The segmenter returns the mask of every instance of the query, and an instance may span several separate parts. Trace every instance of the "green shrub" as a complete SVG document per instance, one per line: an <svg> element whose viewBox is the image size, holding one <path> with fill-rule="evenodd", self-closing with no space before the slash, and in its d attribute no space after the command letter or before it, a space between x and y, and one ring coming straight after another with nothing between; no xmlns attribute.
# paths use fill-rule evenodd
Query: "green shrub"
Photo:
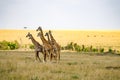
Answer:
<svg viewBox="0 0 120 80"><path fill-rule="evenodd" d="M79 76L74 74L74 75L71 76L72 79L79 79Z"/></svg>
<svg viewBox="0 0 120 80"><path fill-rule="evenodd" d="M12 42L10 42L3 40L4 41L0 42L0 50L11 50L18 49L20 46L18 42L16 40Z"/></svg>
<svg viewBox="0 0 120 80"><path fill-rule="evenodd" d="M82 49L80 50L84 51L85 50L85 46L83 45L82 44Z"/></svg>
<svg viewBox="0 0 120 80"><path fill-rule="evenodd" d="M69 42L71 43L67 44L67 46L65 46L65 49L68 50L73 50L74 49L73 44L73 42Z"/></svg>
<svg viewBox="0 0 120 80"><path fill-rule="evenodd" d="M62 45L61 50L65 50L65 47L63 46Z"/></svg>
<svg viewBox="0 0 120 80"><path fill-rule="evenodd" d="M93 51L94 52L98 52L98 49L97 48L93 48L92 52Z"/></svg>
<svg viewBox="0 0 120 80"><path fill-rule="evenodd" d="M114 51L110 48L109 47L108 52L112 53Z"/></svg>
<svg viewBox="0 0 120 80"><path fill-rule="evenodd" d="M32 49L34 49L35 48L33 44L30 44L29 48Z"/></svg>
<svg viewBox="0 0 120 80"><path fill-rule="evenodd" d="M91 53L92 52L93 46L91 44L90 48Z"/></svg>
<svg viewBox="0 0 120 80"><path fill-rule="evenodd" d="M103 53L104 52L104 48L100 48L100 52Z"/></svg>
<svg viewBox="0 0 120 80"><path fill-rule="evenodd" d="M14 42L15 46L15 50L16 49L20 48L20 45L16 39Z"/></svg>
<svg viewBox="0 0 120 80"><path fill-rule="evenodd" d="M81 47L76 43L75 42L73 46L75 51L80 52L81 51Z"/></svg>
<svg viewBox="0 0 120 80"><path fill-rule="evenodd" d="M17 49L21 46L19 44L16 40L12 42L11 42L8 43L8 47L9 46L11 50Z"/></svg>
<svg viewBox="0 0 120 80"><path fill-rule="evenodd" d="M81 52L98 52L103 53L104 52L104 48L99 48L101 49L95 48L93 48L92 44L91 46L79 45L76 43L71 42L69 43L64 47L61 47L63 51L64 50L71 50L79 52L83 51ZM109 52L112 52L110 49Z"/></svg>
<svg viewBox="0 0 120 80"><path fill-rule="evenodd" d="M10 49L8 45L10 43L4 40L1 42L0 43L0 50L6 50Z"/></svg>

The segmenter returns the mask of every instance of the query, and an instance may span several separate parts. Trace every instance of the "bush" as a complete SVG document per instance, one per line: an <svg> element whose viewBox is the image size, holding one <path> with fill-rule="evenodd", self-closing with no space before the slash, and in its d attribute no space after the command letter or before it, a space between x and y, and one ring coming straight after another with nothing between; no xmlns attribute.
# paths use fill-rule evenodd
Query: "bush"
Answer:
<svg viewBox="0 0 120 80"><path fill-rule="evenodd" d="M19 44L16 40L12 42L11 42L8 43L8 47L9 46L11 50L17 49L21 46Z"/></svg>
<svg viewBox="0 0 120 80"><path fill-rule="evenodd" d="M74 49L73 46L73 42L69 42L71 43L67 44L67 46L65 46L65 49L68 50L73 50Z"/></svg>
<svg viewBox="0 0 120 80"><path fill-rule="evenodd" d="M93 51L94 52L98 52L98 49L97 48L93 48L92 52Z"/></svg>
<svg viewBox="0 0 120 80"><path fill-rule="evenodd" d="M33 44L30 44L29 48L32 49L34 49L35 48Z"/></svg>
<svg viewBox="0 0 120 80"><path fill-rule="evenodd" d="M104 53L104 50L106 49L102 48L96 48L98 47L94 48L91 44L90 46L83 45L79 45L76 43L71 42L64 47L62 47L62 50L71 50L79 52L95 52ZM108 51L109 52L113 52L113 51L110 47Z"/></svg>
<svg viewBox="0 0 120 80"><path fill-rule="evenodd" d="M100 48L100 52L103 53L104 52L104 48Z"/></svg>
<svg viewBox="0 0 120 80"><path fill-rule="evenodd" d="M0 42L0 50L11 50L18 49L20 46L18 42L16 40L12 42L10 42L3 40L4 41Z"/></svg>
<svg viewBox="0 0 120 80"><path fill-rule="evenodd" d="M81 47L76 43L75 42L73 46L75 51L80 52L81 51Z"/></svg>
<svg viewBox="0 0 120 80"><path fill-rule="evenodd" d="M65 47L63 46L62 45L61 50L65 50Z"/></svg>
<svg viewBox="0 0 120 80"><path fill-rule="evenodd" d="M109 47L108 52L112 53L114 51L110 48Z"/></svg>
<svg viewBox="0 0 120 80"><path fill-rule="evenodd" d="M85 46L83 44L82 46L82 51L84 51L85 50Z"/></svg>
<svg viewBox="0 0 120 80"><path fill-rule="evenodd" d="M1 42L0 43L0 50L6 50L10 49L8 45L10 43L4 40Z"/></svg>

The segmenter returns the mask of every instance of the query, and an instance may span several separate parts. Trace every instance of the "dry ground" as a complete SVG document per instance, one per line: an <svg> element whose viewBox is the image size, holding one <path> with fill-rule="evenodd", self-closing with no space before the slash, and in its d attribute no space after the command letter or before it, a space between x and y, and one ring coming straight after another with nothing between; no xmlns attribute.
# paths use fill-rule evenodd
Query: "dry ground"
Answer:
<svg viewBox="0 0 120 80"><path fill-rule="evenodd" d="M119 80L120 78L120 56L114 55L107 55L103 56L99 55L95 55L83 54L75 52L62 52L61 55L61 59L59 63L54 62L56 61L51 62L41 63L37 61L35 61L34 53L29 51L0 51L0 80ZM42 55L40 55L42 59L43 59Z"/></svg>

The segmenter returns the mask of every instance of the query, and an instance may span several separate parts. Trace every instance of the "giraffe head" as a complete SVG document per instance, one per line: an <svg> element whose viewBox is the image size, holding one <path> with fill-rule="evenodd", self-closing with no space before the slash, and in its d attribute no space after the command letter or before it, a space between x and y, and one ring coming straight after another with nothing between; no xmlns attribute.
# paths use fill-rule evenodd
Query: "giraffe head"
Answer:
<svg viewBox="0 0 120 80"><path fill-rule="evenodd" d="M36 28L36 31L42 31L42 29L40 25L37 30Z"/></svg>
<svg viewBox="0 0 120 80"><path fill-rule="evenodd" d="M49 32L50 35L52 33L50 29Z"/></svg>
<svg viewBox="0 0 120 80"><path fill-rule="evenodd" d="M31 35L29 31L27 35L25 36L30 38L29 39L33 38L32 37L32 33Z"/></svg>
<svg viewBox="0 0 120 80"><path fill-rule="evenodd" d="M37 35L37 37L41 37L42 35L40 31Z"/></svg>
<svg viewBox="0 0 120 80"><path fill-rule="evenodd" d="M46 32L45 35L46 36L50 35Z"/></svg>

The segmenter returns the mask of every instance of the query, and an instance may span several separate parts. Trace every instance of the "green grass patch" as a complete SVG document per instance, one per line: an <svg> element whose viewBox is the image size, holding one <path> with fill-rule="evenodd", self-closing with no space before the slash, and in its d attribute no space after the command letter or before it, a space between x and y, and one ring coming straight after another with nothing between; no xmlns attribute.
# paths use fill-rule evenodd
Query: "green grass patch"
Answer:
<svg viewBox="0 0 120 80"><path fill-rule="evenodd" d="M75 75L75 74L70 77L73 79L79 79L79 75Z"/></svg>
<svg viewBox="0 0 120 80"><path fill-rule="evenodd" d="M79 63L75 62L69 62L66 64L71 65L77 65Z"/></svg>

